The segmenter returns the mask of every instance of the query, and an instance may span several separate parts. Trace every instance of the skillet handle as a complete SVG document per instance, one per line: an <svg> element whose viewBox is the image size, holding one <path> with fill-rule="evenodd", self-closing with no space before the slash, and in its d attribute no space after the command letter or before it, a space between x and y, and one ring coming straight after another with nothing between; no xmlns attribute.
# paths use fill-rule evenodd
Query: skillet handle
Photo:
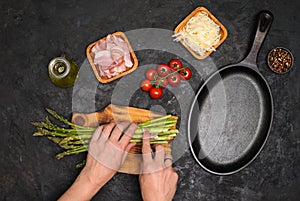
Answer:
<svg viewBox="0 0 300 201"><path fill-rule="evenodd" d="M258 53L263 42L271 26L273 19L273 14L269 11L265 10L260 12L259 17L258 25L256 33L252 47L249 53L245 59L239 64L242 64L257 69L257 64L256 66Z"/></svg>

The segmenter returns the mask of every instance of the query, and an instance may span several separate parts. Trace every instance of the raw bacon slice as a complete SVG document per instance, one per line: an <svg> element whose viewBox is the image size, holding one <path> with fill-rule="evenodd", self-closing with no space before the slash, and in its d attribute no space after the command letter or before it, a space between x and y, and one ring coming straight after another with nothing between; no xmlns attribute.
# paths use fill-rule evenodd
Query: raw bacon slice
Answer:
<svg viewBox="0 0 300 201"><path fill-rule="evenodd" d="M114 71L119 73L125 71L126 69L126 67L123 61L121 64L115 67L114 66Z"/></svg>
<svg viewBox="0 0 300 201"><path fill-rule="evenodd" d="M106 50L104 50L96 52L94 60L94 63L102 67L104 68L102 69L106 69L109 68L113 63L114 65L114 60L112 59L110 51Z"/></svg>
<svg viewBox="0 0 300 201"><path fill-rule="evenodd" d="M97 42L96 42L95 46L92 46L94 47L90 50L94 53L98 52L96 51L106 50L107 48L106 49L107 44L106 46L106 40L105 39L101 39Z"/></svg>
<svg viewBox="0 0 300 201"><path fill-rule="evenodd" d="M109 50L115 46L116 46L116 45L113 40L113 35L109 34L106 38L106 42L107 46L106 45L107 50Z"/></svg>
<svg viewBox="0 0 300 201"><path fill-rule="evenodd" d="M132 67L133 65L132 61L131 60L131 56L129 52L126 52L124 56L125 65L128 67Z"/></svg>
<svg viewBox="0 0 300 201"><path fill-rule="evenodd" d="M117 64L123 61L124 52L122 48L118 46L114 46L116 47L111 48L110 53L111 51L111 55L113 59Z"/></svg>
<svg viewBox="0 0 300 201"><path fill-rule="evenodd" d="M133 61L132 63L131 57L130 50L127 42L119 36L111 35L113 34L108 34L106 38L104 39L99 40L94 46L91 51L95 54L94 59L94 64L99 68L100 76L105 76L108 78L110 78L119 74L126 70L127 66L129 68L133 66Z"/></svg>
<svg viewBox="0 0 300 201"><path fill-rule="evenodd" d="M133 65L132 60L131 62L131 57L129 48L127 43L121 38L113 35L113 36L110 37L110 41L112 37L112 39L116 45L122 48L124 52L124 57L125 65L128 67L132 67Z"/></svg>

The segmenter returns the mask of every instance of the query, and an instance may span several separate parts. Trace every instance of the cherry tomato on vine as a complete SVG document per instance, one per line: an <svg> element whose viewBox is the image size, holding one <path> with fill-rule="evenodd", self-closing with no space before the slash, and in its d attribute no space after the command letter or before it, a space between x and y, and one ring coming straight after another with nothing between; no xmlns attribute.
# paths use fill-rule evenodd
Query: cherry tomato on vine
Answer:
<svg viewBox="0 0 300 201"><path fill-rule="evenodd" d="M161 98L163 93L161 88L158 88L154 87L150 89L150 97L153 99L157 99Z"/></svg>
<svg viewBox="0 0 300 201"><path fill-rule="evenodd" d="M153 86L151 82L152 81L145 79L147 80L143 80L141 83L141 89L144 91L150 91L151 88L153 88Z"/></svg>
<svg viewBox="0 0 300 201"><path fill-rule="evenodd" d="M160 64L159 66L158 64L157 71L157 72L159 76L163 77L167 76L170 72L170 67L166 64Z"/></svg>
<svg viewBox="0 0 300 201"><path fill-rule="evenodd" d="M173 70L175 71L181 68L182 68L182 62L178 59L171 59L169 63L169 67Z"/></svg>
<svg viewBox="0 0 300 201"><path fill-rule="evenodd" d="M174 73L176 74L171 74L168 78L168 83L173 86L175 86L179 84L180 82L180 77L178 73Z"/></svg>
<svg viewBox="0 0 300 201"><path fill-rule="evenodd" d="M192 70L191 72L190 68L184 68L183 70L179 71L181 78L185 80L189 80L190 79L192 75Z"/></svg>
<svg viewBox="0 0 300 201"><path fill-rule="evenodd" d="M166 88L168 84L168 82L167 78L163 77L158 77L156 81L156 85L161 87L162 88Z"/></svg>
<svg viewBox="0 0 300 201"><path fill-rule="evenodd" d="M154 69L148 69L146 72L146 78L149 80L154 80L157 75L157 71Z"/></svg>

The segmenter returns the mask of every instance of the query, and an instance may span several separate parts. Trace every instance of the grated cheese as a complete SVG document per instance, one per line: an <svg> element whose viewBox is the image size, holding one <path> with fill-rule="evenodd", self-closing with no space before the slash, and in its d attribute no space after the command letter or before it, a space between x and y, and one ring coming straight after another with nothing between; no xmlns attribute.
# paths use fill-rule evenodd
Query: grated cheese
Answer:
<svg viewBox="0 0 300 201"><path fill-rule="evenodd" d="M179 32L173 35L175 41L181 41L199 55L202 56L204 55L206 51L215 51L215 48L213 46L218 44L220 40L221 35L219 34L220 28L213 20L209 18L207 13L203 12L200 12L197 16L193 16L187 23L183 29Z"/></svg>

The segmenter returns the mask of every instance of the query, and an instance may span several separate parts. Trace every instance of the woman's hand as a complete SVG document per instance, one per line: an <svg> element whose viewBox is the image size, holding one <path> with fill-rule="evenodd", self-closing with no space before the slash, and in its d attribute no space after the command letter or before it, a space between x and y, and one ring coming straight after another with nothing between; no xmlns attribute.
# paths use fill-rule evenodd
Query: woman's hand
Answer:
<svg viewBox="0 0 300 201"><path fill-rule="evenodd" d="M137 125L133 123L126 122L122 122L117 124L113 123L108 124L104 126L100 126L95 132L91 140L88 154L87 163L84 169L93 184L102 186L110 180L116 173L120 168L124 161L127 155L130 150L136 143L130 143L130 140L134 133L137 127Z"/></svg>
<svg viewBox="0 0 300 201"><path fill-rule="evenodd" d="M142 167L143 172L139 178L142 196L144 201L152 201L150 200L159 201L167 201L172 200L175 194L177 185L178 177L177 173L173 170L172 166L172 160L171 155L165 155L165 150L163 146L159 145L155 146L155 153L152 152L150 145L150 136L148 132L145 132L144 135L142 148L143 158L143 169ZM154 154L156 155L153 157Z"/></svg>
<svg viewBox="0 0 300 201"><path fill-rule="evenodd" d="M126 122L122 122L117 124L112 123L98 127L95 131L90 142L86 165L85 166L73 184L65 193L59 200L90 200L99 190L105 184L114 176L119 169L123 163L128 153L133 146L135 146L135 143L130 143L130 140L134 133L137 127L137 125L133 123Z"/></svg>

